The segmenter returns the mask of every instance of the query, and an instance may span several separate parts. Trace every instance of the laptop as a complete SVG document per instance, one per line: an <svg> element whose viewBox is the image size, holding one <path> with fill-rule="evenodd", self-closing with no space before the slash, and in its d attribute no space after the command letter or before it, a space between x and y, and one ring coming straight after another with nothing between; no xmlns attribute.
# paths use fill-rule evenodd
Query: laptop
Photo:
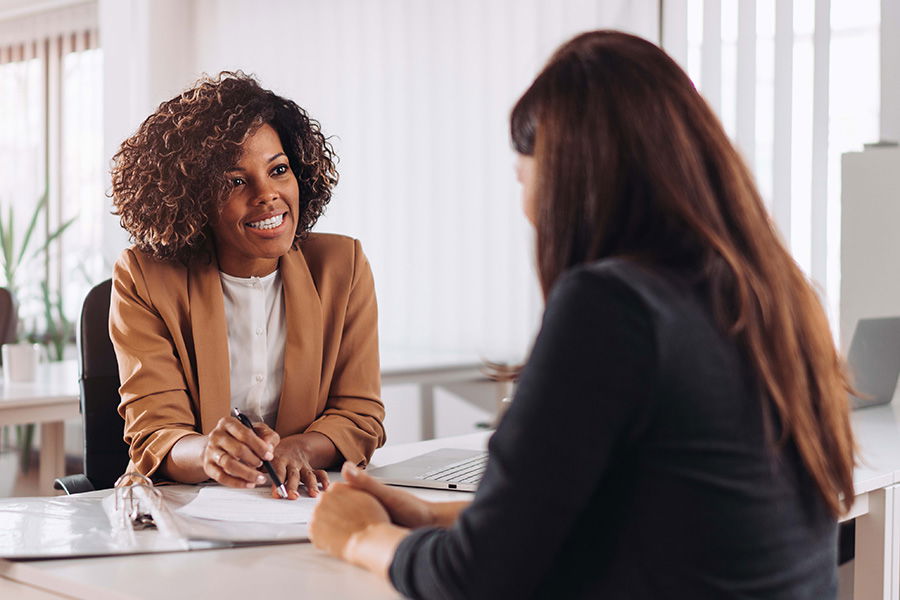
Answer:
<svg viewBox="0 0 900 600"><path fill-rule="evenodd" d="M852 379L853 386L859 395L851 395L852 409L857 409L886 404L892 400L900 375L900 317L860 319L857 324L852 339L847 359Z"/></svg>
<svg viewBox="0 0 900 600"><path fill-rule="evenodd" d="M392 464L367 470L368 474L387 484L404 486L465 491L475 491L484 471L487 461L487 452L446 448L434 451Z"/></svg>

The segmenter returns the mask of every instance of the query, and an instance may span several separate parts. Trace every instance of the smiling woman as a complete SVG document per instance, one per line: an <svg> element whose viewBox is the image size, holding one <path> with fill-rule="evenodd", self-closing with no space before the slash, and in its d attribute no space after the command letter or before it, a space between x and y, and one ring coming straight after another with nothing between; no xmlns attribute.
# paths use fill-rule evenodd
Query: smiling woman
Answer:
<svg viewBox="0 0 900 600"><path fill-rule="evenodd" d="M363 466L384 439L377 342L377 314L372 273L357 239L309 232L328 203L337 180L332 150L317 124L298 105L262 88L246 74L225 72L214 79L203 78L193 88L162 104L115 155L112 175L114 207L135 245L124 252L114 268L110 326L122 380L120 408L132 463L128 467L157 478L190 483L211 479L233 487L252 487L265 481L258 468L268 459L295 499L302 484L312 496L329 484L324 470L346 459ZM234 407L257 421L250 431L228 413Z"/></svg>
<svg viewBox="0 0 900 600"><path fill-rule="evenodd" d="M233 188L220 212L213 220L212 227L220 269L233 276L244 277L268 275L276 270L279 258L289 251L293 242L299 203L299 187L277 133L269 124L263 124L244 143L240 158L236 166L227 172Z"/></svg>

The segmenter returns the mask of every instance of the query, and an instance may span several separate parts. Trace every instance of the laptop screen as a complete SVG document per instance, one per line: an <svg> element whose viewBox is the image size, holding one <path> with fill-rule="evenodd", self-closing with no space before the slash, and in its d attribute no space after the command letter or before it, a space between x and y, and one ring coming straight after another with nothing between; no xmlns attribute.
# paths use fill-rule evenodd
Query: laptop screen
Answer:
<svg viewBox="0 0 900 600"><path fill-rule="evenodd" d="M900 317L860 319L855 329L847 359L851 374L853 386L859 395L850 397L854 409L889 403L892 399L900 376Z"/></svg>

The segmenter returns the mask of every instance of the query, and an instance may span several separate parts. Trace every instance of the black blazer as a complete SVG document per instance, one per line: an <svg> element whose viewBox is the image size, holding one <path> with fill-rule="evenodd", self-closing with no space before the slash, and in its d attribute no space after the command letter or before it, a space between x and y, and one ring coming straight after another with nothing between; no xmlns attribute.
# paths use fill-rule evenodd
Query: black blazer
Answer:
<svg viewBox="0 0 900 600"><path fill-rule="evenodd" d="M490 461L475 500L450 530L426 529L415 531L400 544L389 573L398 590L414 598L753 598L828 599L836 596L836 527L791 446L777 454L765 437L759 387L735 344L718 330L701 295L686 280L666 270L650 270L619 258L577 268L561 279L548 300L543 325L509 411L490 442Z"/></svg>

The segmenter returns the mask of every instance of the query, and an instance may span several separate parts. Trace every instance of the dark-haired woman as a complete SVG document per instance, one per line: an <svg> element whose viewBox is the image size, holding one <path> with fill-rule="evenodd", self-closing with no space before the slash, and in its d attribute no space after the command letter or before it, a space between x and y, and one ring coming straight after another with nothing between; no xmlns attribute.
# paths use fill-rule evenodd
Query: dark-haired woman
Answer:
<svg viewBox="0 0 900 600"><path fill-rule="evenodd" d="M608 31L582 34L560 48L512 111L511 128L527 215L536 227L539 274L547 302L542 328L521 377L515 400L490 442L487 471L472 504L433 504L379 484L351 465L343 467L348 483L335 485L320 500L310 529L315 545L385 576L404 594L416 598L743 598L826 599L836 595L836 519L852 496L853 444L846 403L847 385L817 296L778 239L747 170L713 114L684 73L659 47L633 36Z"/></svg>
<svg viewBox="0 0 900 600"><path fill-rule="evenodd" d="M358 241L346 237L308 233L329 201L337 178L332 151L318 125L296 104L260 87L256 81L240 73L224 73L214 79L202 79L195 87L164 103L122 145L114 160L112 193L116 212L135 243L121 257L114 268L110 329L121 373L121 407L133 469L156 478L189 483L213 479L227 486L252 487L267 481L259 470L262 460L270 460L294 499L302 483L312 496L329 483L324 469L346 461L363 466L384 439L377 338L376 299L371 271ZM236 407L257 423L252 431L228 414Z"/></svg>

